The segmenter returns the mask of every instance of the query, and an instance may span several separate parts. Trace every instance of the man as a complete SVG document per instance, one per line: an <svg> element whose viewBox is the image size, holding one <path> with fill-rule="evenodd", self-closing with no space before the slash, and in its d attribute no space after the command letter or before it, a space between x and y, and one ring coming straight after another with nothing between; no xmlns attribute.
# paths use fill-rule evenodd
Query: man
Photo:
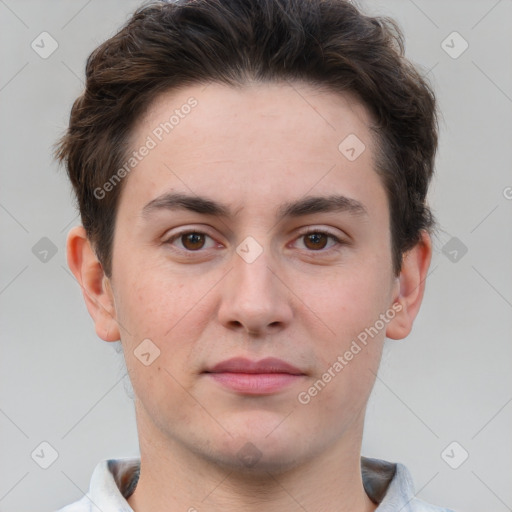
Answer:
<svg viewBox="0 0 512 512"><path fill-rule="evenodd" d="M431 89L403 56L401 34L391 21L365 16L344 0L188 0L150 4L138 10L122 30L94 51L87 63L85 92L74 103L68 130L56 149L75 189L83 225L70 230L67 245L69 266L80 284L98 336L107 342L120 340L133 388L141 458L103 461L96 467L88 495L61 510L66 512L90 510L151 512L178 511L441 511L415 498L410 476L405 466L360 457L365 408L375 379L385 338L402 339L409 334L421 303L432 250L429 233L435 222L425 201L437 144L435 100Z"/></svg>

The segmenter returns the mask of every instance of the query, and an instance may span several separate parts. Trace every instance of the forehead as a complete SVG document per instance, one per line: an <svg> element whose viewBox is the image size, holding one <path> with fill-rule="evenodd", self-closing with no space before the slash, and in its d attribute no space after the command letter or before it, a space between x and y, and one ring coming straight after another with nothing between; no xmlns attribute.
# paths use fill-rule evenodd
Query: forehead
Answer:
<svg viewBox="0 0 512 512"><path fill-rule="evenodd" d="M281 201L287 195L305 195L311 189L324 194L341 187L346 195L357 198L368 192L383 196L382 186L374 170L374 141L369 127L373 120L366 109L353 94L329 92L300 82L287 83L251 83L237 88L215 83L194 85L160 94L133 128L130 148L136 151L145 146L152 146L129 174L126 193L130 195L130 204L145 204L164 192L180 190L204 196L214 194L235 206L250 201Z"/></svg>
<svg viewBox="0 0 512 512"><path fill-rule="evenodd" d="M248 140L263 133L282 135L279 139L270 138L278 145L301 138L303 142L317 142L318 136L325 138L326 133L331 132L325 143L337 150L340 137L355 132L365 143L372 144L368 131L372 119L367 109L352 92L337 93L304 82L285 82L269 83L250 82L236 87L217 83L197 84L159 94L149 106L145 114L133 128L134 137L151 133L158 142L170 135L178 138L184 126L188 126L201 141L206 137L207 141L220 138L235 138ZM236 147L218 146L217 151L225 150L232 154ZM200 127L217 125L217 131L209 133ZM239 148L246 151L250 148Z"/></svg>

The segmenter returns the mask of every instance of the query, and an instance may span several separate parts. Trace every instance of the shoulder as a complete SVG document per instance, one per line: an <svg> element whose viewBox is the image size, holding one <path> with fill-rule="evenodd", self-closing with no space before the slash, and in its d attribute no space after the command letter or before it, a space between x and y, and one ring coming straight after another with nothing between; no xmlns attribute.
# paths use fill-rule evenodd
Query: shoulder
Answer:
<svg viewBox="0 0 512 512"><path fill-rule="evenodd" d="M81 499L65 506L55 512L93 512L92 505L90 500L85 494Z"/></svg>
<svg viewBox="0 0 512 512"><path fill-rule="evenodd" d="M93 472L90 483L89 491L78 500L57 510L56 512L108 512L112 511L121 512L133 512L126 499L138 477L138 470L140 466L140 458L122 458L120 459L106 459L97 464Z"/></svg>
<svg viewBox="0 0 512 512"><path fill-rule="evenodd" d="M409 471L405 465L398 463L396 465L396 472L385 499L386 506L390 506L389 511L396 509L392 507L399 506L396 510L400 509L403 512L455 512L447 508L434 505L426 502L420 499L415 496L413 480ZM387 512L389 508L385 507L382 512ZM382 511L379 506L378 512Z"/></svg>
<svg viewBox="0 0 512 512"><path fill-rule="evenodd" d="M387 461L362 457L361 462L363 481L364 486L367 493L373 501L379 504L375 512L394 512L398 511L405 512L455 512L449 509L429 504L417 498L415 491L412 477L405 465L398 463L392 463Z"/></svg>
<svg viewBox="0 0 512 512"><path fill-rule="evenodd" d="M408 512L456 512L451 509L446 508L433 505L425 502L416 498L412 498L414 499L409 503L409 508L405 509Z"/></svg>

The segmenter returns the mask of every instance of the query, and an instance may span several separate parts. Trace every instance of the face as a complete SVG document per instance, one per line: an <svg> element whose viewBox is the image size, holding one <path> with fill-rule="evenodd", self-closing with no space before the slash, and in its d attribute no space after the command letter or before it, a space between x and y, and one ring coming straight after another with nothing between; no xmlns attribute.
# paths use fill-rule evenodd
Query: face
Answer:
<svg viewBox="0 0 512 512"><path fill-rule="evenodd" d="M398 280L393 276L388 201L376 171L369 113L354 97L318 91L307 84L251 84L238 89L218 84L192 86L160 96L133 130L132 149L149 148L124 180L116 222L113 250L111 286L126 362L136 397L137 422L147 437L229 467L239 467L252 458L264 470L286 468L349 444L361 436L365 406L377 372L383 341L394 316L393 304L399 292ZM215 370L216 365L236 357L259 363L268 357L282 360L251 367L236 364Z"/></svg>

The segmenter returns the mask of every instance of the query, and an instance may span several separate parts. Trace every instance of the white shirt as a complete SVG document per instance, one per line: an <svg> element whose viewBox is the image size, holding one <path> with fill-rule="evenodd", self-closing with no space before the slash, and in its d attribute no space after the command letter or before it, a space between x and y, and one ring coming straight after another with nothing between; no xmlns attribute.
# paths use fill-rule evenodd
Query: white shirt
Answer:
<svg viewBox="0 0 512 512"><path fill-rule="evenodd" d="M140 458L121 458L101 461L96 467L91 478L89 492L77 501L60 509L56 512L134 512L126 500L135 490L138 479L140 467ZM454 512L448 509L431 505L415 497L412 479L410 473L404 465L371 458L361 457L361 464L363 483L366 492L372 501L379 504L375 512Z"/></svg>

